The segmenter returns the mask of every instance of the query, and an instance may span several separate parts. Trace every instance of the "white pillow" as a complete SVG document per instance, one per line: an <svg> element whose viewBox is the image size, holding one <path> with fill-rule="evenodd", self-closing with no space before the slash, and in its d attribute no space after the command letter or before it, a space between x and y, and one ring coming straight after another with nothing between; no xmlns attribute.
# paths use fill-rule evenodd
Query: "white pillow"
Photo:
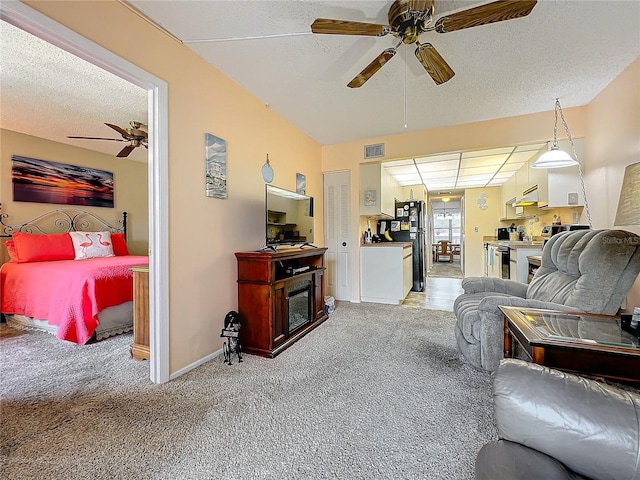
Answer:
<svg viewBox="0 0 640 480"><path fill-rule="evenodd" d="M107 231L99 232L87 232L78 231L74 232L69 232L72 240L75 252L75 260L83 259L115 256L111 238L111 233Z"/></svg>

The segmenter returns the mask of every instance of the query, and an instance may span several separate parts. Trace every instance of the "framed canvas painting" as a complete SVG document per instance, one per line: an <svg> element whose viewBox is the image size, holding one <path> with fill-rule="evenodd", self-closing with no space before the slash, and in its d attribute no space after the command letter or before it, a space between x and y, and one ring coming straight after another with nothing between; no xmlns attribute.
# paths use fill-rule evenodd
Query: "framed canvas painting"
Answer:
<svg viewBox="0 0 640 480"><path fill-rule="evenodd" d="M205 179L205 195L208 197L227 199L227 145L225 140L208 133L205 133L205 146L206 150L205 161L205 168L206 172Z"/></svg>
<svg viewBox="0 0 640 480"><path fill-rule="evenodd" d="M114 208L114 177L112 172L81 166L31 158L17 155L12 155L12 172L13 200L23 202L48 203L74 205L103 207Z"/></svg>

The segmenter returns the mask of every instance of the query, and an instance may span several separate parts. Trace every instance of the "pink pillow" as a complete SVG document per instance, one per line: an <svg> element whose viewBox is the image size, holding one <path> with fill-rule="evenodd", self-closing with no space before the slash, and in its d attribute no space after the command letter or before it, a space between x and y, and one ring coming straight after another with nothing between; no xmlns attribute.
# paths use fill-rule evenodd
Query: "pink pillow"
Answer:
<svg viewBox="0 0 640 480"><path fill-rule="evenodd" d="M7 250L11 262L18 262L18 255L16 250L15 245L13 240L8 240L5 242L5 246Z"/></svg>
<svg viewBox="0 0 640 480"><path fill-rule="evenodd" d="M69 233L72 241L76 260L95 258L111 257L115 256L113 249L110 232L106 231L100 232L89 232L77 231Z"/></svg>
<svg viewBox="0 0 640 480"><path fill-rule="evenodd" d="M32 234L20 232L15 232L13 235L13 240L19 263L44 261L63 260L71 260L75 258L75 253L71 239L68 233L58 234Z"/></svg>
<svg viewBox="0 0 640 480"><path fill-rule="evenodd" d="M116 256L122 256L129 255L128 248L123 233L111 233L111 238L113 245L113 251Z"/></svg>

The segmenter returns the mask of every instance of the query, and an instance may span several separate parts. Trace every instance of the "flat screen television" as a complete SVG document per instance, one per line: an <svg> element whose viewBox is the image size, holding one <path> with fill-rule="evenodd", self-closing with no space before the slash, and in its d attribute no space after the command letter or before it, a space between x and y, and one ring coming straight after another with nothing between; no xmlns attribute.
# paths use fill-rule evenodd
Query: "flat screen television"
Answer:
<svg viewBox="0 0 640 480"><path fill-rule="evenodd" d="M279 245L313 244L314 236L313 197L301 194L268 184L266 184L266 199L265 206L266 228L266 246L275 248Z"/></svg>

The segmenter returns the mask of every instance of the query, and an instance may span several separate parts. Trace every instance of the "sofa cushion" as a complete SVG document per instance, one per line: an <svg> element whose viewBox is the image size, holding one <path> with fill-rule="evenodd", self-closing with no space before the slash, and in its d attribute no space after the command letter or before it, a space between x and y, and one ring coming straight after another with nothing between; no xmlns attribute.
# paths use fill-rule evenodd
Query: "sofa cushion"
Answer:
<svg viewBox="0 0 640 480"><path fill-rule="evenodd" d="M475 466L475 480L588 480L587 478L569 470L561 462L550 456L517 443L504 440L498 440L484 445L478 454Z"/></svg>

